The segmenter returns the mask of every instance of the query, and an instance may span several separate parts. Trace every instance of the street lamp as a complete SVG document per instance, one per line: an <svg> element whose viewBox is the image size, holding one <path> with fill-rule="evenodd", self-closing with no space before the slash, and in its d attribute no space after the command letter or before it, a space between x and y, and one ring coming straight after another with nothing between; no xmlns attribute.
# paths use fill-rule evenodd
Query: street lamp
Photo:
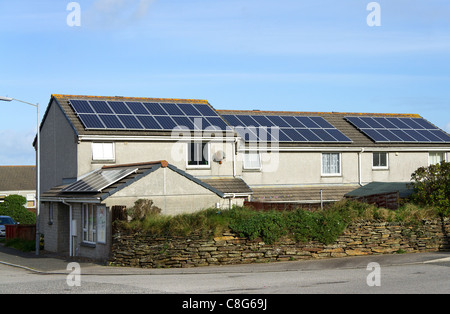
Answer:
<svg viewBox="0 0 450 314"><path fill-rule="evenodd" d="M40 142L39 119L39 104L34 104L20 100L8 97L4 97L0 96L0 101L6 101L10 102L12 101L16 101L30 105L37 109L37 123L36 127L37 137L37 142L36 165L37 181L36 192L36 241L35 246L36 255L39 255L40 243L39 223L40 205Z"/></svg>

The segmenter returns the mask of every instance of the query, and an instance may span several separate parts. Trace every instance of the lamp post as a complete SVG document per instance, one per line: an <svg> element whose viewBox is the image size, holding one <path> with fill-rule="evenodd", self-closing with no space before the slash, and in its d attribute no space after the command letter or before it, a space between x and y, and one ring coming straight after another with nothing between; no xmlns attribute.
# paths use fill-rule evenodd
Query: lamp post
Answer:
<svg viewBox="0 0 450 314"><path fill-rule="evenodd" d="M0 101L6 101L10 102L12 101L16 101L30 105L37 109L37 118L36 131L37 142L36 165L36 174L37 179L36 190L36 241L35 246L36 255L39 255L40 245L39 221L40 209L40 142L39 119L39 104L34 104L13 98L5 97L0 96Z"/></svg>

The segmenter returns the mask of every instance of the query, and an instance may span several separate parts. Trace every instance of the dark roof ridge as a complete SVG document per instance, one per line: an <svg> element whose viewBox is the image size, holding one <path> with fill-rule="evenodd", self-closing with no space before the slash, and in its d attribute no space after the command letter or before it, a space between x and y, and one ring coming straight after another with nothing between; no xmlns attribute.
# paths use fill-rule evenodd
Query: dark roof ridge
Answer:
<svg viewBox="0 0 450 314"><path fill-rule="evenodd" d="M253 113L257 115L260 114L306 114L325 115L323 114L330 115L350 115L373 116L396 116L413 117L417 118L422 117L418 114L408 113L380 113L346 112L319 112L297 111L287 111L255 110L243 110L221 109L215 109L220 114L233 113L237 113L248 114Z"/></svg>

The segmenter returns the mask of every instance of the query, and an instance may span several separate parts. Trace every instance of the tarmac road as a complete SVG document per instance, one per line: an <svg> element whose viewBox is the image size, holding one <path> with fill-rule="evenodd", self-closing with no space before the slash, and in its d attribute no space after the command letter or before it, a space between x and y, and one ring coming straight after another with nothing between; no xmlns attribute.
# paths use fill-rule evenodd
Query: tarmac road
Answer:
<svg viewBox="0 0 450 314"><path fill-rule="evenodd" d="M179 269L143 269L112 267L80 262L79 274L75 268L66 269L69 261L51 256L37 256L19 252L0 245L0 294L41 294L45 293L58 294L207 294L233 295L250 294L254 295L277 294L401 294L450 294L450 252L391 255L383 255L263 264L241 265ZM76 282L80 286L72 286Z"/></svg>

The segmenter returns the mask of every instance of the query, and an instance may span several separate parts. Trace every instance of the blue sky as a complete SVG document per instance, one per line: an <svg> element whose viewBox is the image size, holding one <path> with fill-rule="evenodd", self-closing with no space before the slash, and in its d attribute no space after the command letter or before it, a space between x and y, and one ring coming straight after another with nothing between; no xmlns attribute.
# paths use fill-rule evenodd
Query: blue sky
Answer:
<svg viewBox="0 0 450 314"><path fill-rule="evenodd" d="M217 109L249 109L272 110L404 113L417 113L450 133L450 4L449 0L409 1L403 0L377 1L381 9L381 26L368 27L366 20L368 0L333 1L329 0L257 0L238 1L230 0L81 0L81 27L67 26L67 5L72 1L56 0L0 1L0 95L40 104L42 116L52 94L78 94L85 95L206 99ZM34 164L34 154L31 144L35 131L35 108L19 103L0 102L0 137L4 145L0 151L0 165Z"/></svg>

